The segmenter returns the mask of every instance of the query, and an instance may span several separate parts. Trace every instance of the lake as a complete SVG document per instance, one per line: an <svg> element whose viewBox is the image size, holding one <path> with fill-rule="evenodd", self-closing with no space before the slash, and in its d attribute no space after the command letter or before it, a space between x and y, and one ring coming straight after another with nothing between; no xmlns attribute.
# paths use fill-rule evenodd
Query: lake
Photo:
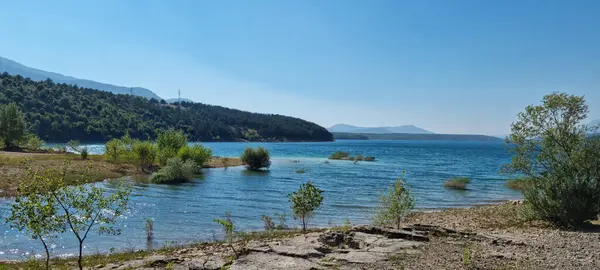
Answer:
<svg viewBox="0 0 600 270"><path fill-rule="evenodd" d="M500 167L510 160L503 142L451 141L343 141L316 143L205 143L216 156L237 156L248 146L263 146L271 152L272 164L269 173L249 173L242 167L207 169L201 178L179 185L159 185L129 181L133 188L130 204L130 210L119 222L123 230L120 236L100 236L96 233L90 235L84 244L86 253L108 252L112 248L118 250L141 249L146 247L144 226L146 217L154 220L155 247L213 239L222 235L220 229L213 219L223 217L228 210L237 227L243 230L262 230L261 214L287 213L290 217L289 203L286 195L298 189L301 184L309 180L325 191L323 204L309 224L314 227L319 226L342 225L347 217L353 224L368 223L381 193L405 170L405 178L412 187L417 209L428 210L475 205L521 198L520 193L503 187L507 177L499 174ZM0 260L11 259L23 259L34 254L44 253L39 240L31 240L23 233L10 228L3 220L9 216L11 200L4 199L0 201L0 227L3 233L0 243ZM57 236L52 245L52 255L74 255L77 251L77 242L71 233ZM360 154L376 156L377 162L332 161L325 163L330 154L339 150L348 152L352 155ZM472 180L467 191L446 190L443 186L444 181L455 176L466 176ZM103 145L88 145L91 153L103 153ZM110 189L115 186L115 180L97 183ZM298 222L289 217L286 224L298 227ZM295 173L299 169L304 169L306 173Z"/></svg>

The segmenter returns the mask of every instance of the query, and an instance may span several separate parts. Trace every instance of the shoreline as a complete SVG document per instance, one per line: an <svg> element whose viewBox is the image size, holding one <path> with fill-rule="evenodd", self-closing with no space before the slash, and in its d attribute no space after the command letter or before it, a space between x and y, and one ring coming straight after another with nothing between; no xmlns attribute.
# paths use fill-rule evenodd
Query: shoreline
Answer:
<svg viewBox="0 0 600 270"><path fill-rule="evenodd" d="M544 222L525 219L519 216L523 210L521 201L510 201L500 204L452 209L435 212L412 212L402 225L402 230L364 225L312 228L305 232L294 230L247 232L232 244L239 253L233 254L229 244L221 242L203 242L157 249L98 254L83 256L88 269L163 269L171 267L186 269L192 268L199 263L204 266L208 263L217 267L209 269L278 269L282 261L290 269L307 269L311 267L318 269L537 269L596 269L600 266L600 244L597 240L600 235L600 225L592 225L584 230L563 230ZM53 268L73 268L76 258L55 258L51 259ZM10 268L25 268L32 262L13 260L3 260L0 264Z"/></svg>

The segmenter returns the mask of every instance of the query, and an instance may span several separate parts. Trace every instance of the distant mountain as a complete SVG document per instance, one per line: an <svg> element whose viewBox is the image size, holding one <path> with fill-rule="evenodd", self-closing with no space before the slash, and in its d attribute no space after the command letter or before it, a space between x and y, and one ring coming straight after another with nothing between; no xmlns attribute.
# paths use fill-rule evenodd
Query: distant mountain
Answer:
<svg viewBox="0 0 600 270"><path fill-rule="evenodd" d="M6 72L11 75L20 75L24 77L28 77L35 81L39 81L49 79L57 83L65 83L82 87L106 91L118 94L130 94L132 91L134 95L145 97L149 99L153 98L161 101L161 98L150 90L145 88L137 87L131 87L117 86L84 79L80 79L64 75L57 73L49 72L29 67L26 66L12 60L0 57L0 73Z"/></svg>
<svg viewBox="0 0 600 270"><path fill-rule="evenodd" d="M458 141L496 141L501 143L502 139L496 137L483 135L475 135L453 134L419 134L397 133L374 134L362 133L347 133L333 132L333 136L335 140L435 140Z"/></svg>
<svg viewBox="0 0 600 270"><path fill-rule="evenodd" d="M166 99L164 100L168 103L176 103L180 100L177 98L168 98L170 99ZM190 99L185 98L181 98L182 103L183 102L196 103L196 102Z"/></svg>
<svg viewBox="0 0 600 270"><path fill-rule="evenodd" d="M433 132L423 129L413 125L394 126L388 127L360 127L351 125L343 124L338 124L333 126L328 129L330 132L351 133L383 134L397 133L410 134L434 134Z"/></svg>

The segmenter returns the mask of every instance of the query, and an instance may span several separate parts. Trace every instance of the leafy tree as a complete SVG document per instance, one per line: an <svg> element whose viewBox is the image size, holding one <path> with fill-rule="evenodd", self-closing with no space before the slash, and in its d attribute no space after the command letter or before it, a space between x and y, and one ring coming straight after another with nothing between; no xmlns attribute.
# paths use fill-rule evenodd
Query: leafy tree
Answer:
<svg viewBox="0 0 600 270"><path fill-rule="evenodd" d="M132 151L135 157L139 164L142 171L146 170L153 164L157 154L157 150L156 145L149 141L136 141L132 147Z"/></svg>
<svg viewBox="0 0 600 270"><path fill-rule="evenodd" d="M309 182L302 184L300 188L296 191L288 195L289 200L291 204L291 208L293 213L295 217L300 219L302 224L302 229L306 231L307 223L307 219L311 218L315 210L316 210L320 207L323 200L323 195L322 197L323 190L321 190L316 187L309 180Z"/></svg>
<svg viewBox="0 0 600 270"><path fill-rule="evenodd" d="M517 121L511 125L511 133L506 141L509 146L509 150L512 155L512 162L504 167L504 172L523 174L531 181L530 185L523 191L526 201L538 217L564 226L577 226L587 220L596 218L600 212L600 153L600 137L586 138L590 128L580 123L587 117L588 108L583 97L570 95L562 93L555 93L544 96L541 105L533 105L527 106L524 112L519 113Z"/></svg>
<svg viewBox="0 0 600 270"><path fill-rule="evenodd" d="M63 171L59 177L49 178L46 187L49 192L50 198L54 199L61 213L57 214L56 218L63 221L69 229L75 236L79 244L78 267L83 270L83 244L92 228L98 224L98 233L103 233L116 235L120 234L120 229L115 226L116 220L127 210L127 206L131 189L129 188L118 187L112 194L108 194L108 191L95 185L85 185L88 172L84 173L75 186L68 185L65 181L65 171Z"/></svg>
<svg viewBox="0 0 600 270"><path fill-rule="evenodd" d="M15 200L15 204L12 205L11 211L11 215L5 222L11 223L11 227L16 228L21 231L25 230L28 236L34 239L39 239L43 246L46 254L45 268L49 269L50 254L48 248L47 242L49 238L55 237L55 233L64 232L64 225L57 218L57 208L56 201L49 197L43 194L43 184L50 175L51 171L48 170L42 174L35 173L28 165L27 172L27 180L22 183L19 188Z"/></svg>
<svg viewBox="0 0 600 270"><path fill-rule="evenodd" d="M118 161L120 156L127 151L125 145L122 140L118 139L112 139L106 143L105 146L105 154L107 158L113 162L117 162Z"/></svg>
<svg viewBox="0 0 600 270"><path fill-rule="evenodd" d="M3 147L7 149L18 147L18 143L22 141L26 133L25 126L25 119L24 115L20 110L15 103L11 103L7 105L0 106L0 141L4 142Z"/></svg>
<svg viewBox="0 0 600 270"><path fill-rule="evenodd" d="M262 147L258 147L254 149L248 146L242 154L240 158L245 165L248 170L257 171L263 168L269 168L271 164L269 151Z"/></svg>
<svg viewBox="0 0 600 270"><path fill-rule="evenodd" d="M191 146L185 146L180 148L177 156L183 160L184 162L188 160L195 162L199 169L203 166L205 162L209 160L212 155L212 150L201 145L196 144L190 147Z"/></svg>
<svg viewBox="0 0 600 270"><path fill-rule="evenodd" d="M399 229L402 221L414 207L415 203L414 199L406 182L401 176L397 178L395 182L391 184L387 195L383 193L380 198L380 205L378 210L375 215L375 224L382 226L391 225Z"/></svg>

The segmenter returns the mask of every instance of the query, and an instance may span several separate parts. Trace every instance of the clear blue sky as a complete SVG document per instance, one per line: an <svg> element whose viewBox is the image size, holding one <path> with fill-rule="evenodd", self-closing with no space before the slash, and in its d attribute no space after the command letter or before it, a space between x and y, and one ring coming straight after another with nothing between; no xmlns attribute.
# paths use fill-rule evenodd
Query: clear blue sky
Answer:
<svg viewBox="0 0 600 270"><path fill-rule="evenodd" d="M120 85L147 87L164 98L175 97L179 87L183 96L201 102L259 112L283 114L303 118L325 126L342 123L370 126L413 124L440 133L506 134L516 114L528 104L537 103L545 93L560 91L586 96L591 110L590 118L600 119L600 1L457 0L371 1L330 0L308 1L214 1L120 0L52 1L2 0L0 12L0 55L30 66L67 75Z"/></svg>

